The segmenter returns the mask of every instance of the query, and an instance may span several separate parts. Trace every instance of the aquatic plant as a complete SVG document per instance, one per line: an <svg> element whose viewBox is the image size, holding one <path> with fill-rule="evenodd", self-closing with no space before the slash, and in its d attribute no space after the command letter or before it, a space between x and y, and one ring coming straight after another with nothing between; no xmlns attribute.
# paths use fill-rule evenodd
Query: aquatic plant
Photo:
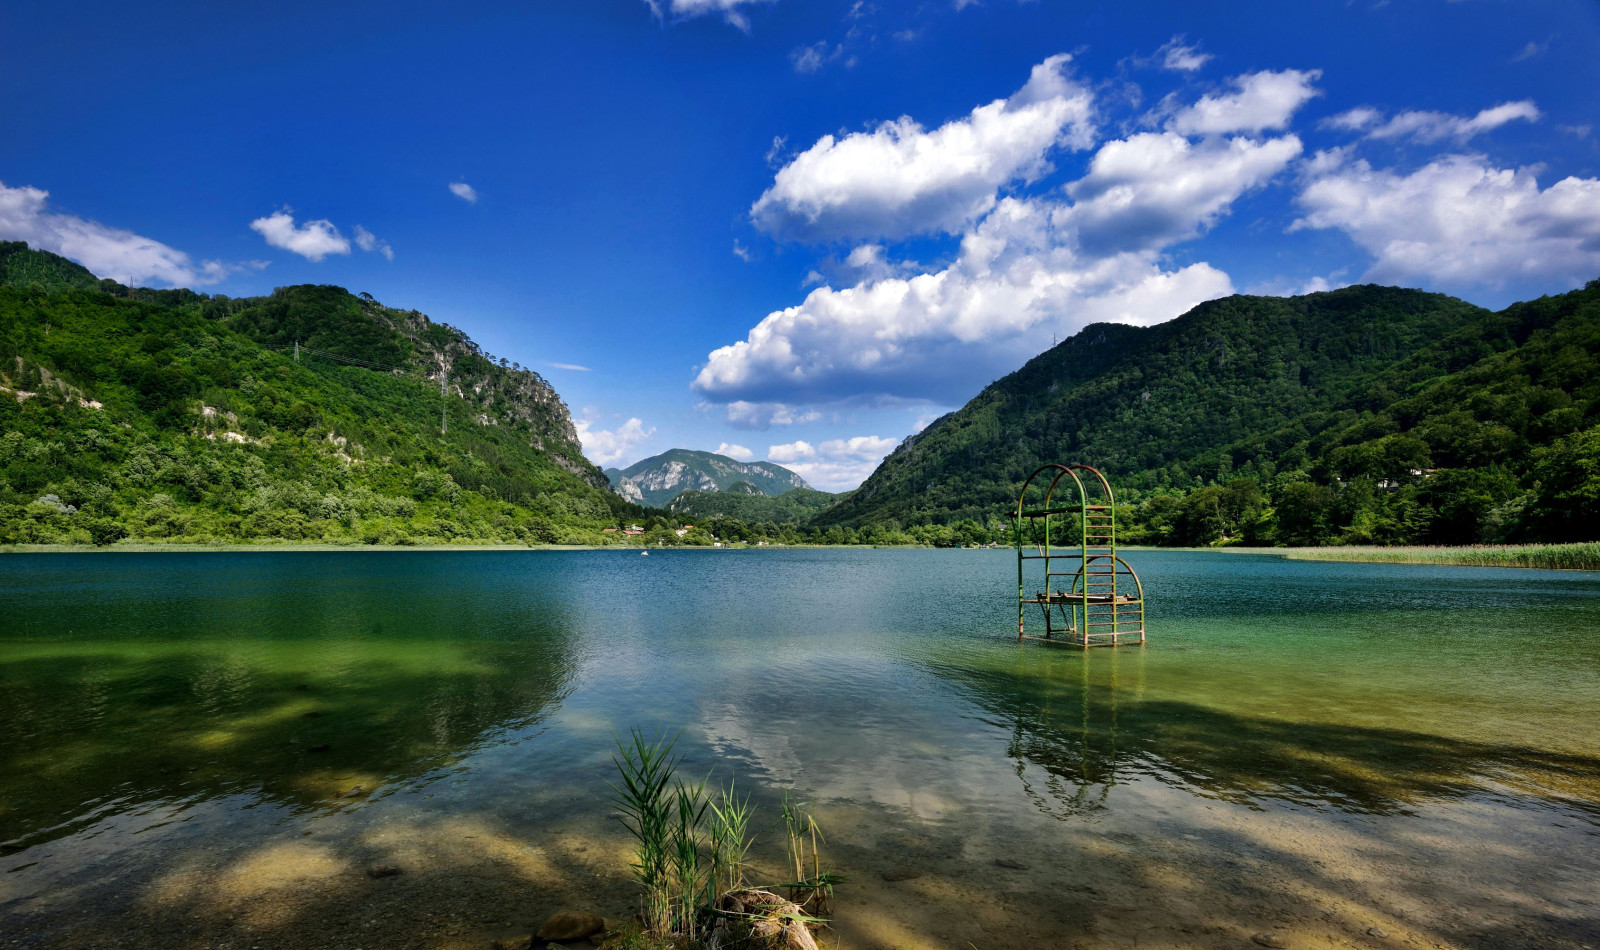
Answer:
<svg viewBox="0 0 1600 950"><path fill-rule="evenodd" d="M674 797L668 790L679 759L673 756L674 741L659 737L648 742L638 729L633 729L629 742L617 741L618 750L613 759L621 777L621 785L611 784L614 802L621 812L619 818L636 840L635 859L632 869L644 892L641 915L648 931L664 934L672 932L675 904L672 888L676 876L672 870L672 805Z"/></svg>
<svg viewBox="0 0 1600 950"><path fill-rule="evenodd" d="M835 871L824 871L821 866L819 845L824 839L814 817L803 802L798 802L791 791L786 790L781 803L781 819L786 831L786 848L794 880L786 885L791 899L803 907L809 907L820 917L831 912L834 885L844 882L845 876Z"/></svg>
<svg viewBox="0 0 1600 950"><path fill-rule="evenodd" d="M746 883L746 857L755 839L749 830L753 811L748 794L741 797L731 786L711 792L705 780L688 784L675 778L682 757L674 755L675 738L648 739L636 728L626 741L619 739L613 758L621 783L610 784L621 821L635 840L635 858L631 866L644 892L640 916L645 935L697 945L696 940L714 939L717 921L734 922L748 928L753 922L776 921L778 926L824 924L835 885L845 880L843 875L822 869L819 847L823 836L812 814L787 791L783 796L781 822L787 830L787 853L794 880L784 885L793 903L749 904L750 896L768 893Z"/></svg>
<svg viewBox="0 0 1600 950"><path fill-rule="evenodd" d="M1528 568L1593 571L1600 570L1600 543L1583 543L1518 545L1358 547L1354 546L1312 549L1297 549L1285 552L1291 559Z"/></svg>

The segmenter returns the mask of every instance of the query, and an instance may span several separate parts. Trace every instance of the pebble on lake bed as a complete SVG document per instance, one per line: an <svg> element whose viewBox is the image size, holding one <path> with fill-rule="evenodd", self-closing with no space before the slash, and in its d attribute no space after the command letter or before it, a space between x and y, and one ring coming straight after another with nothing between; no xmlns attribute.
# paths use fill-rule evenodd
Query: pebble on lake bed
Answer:
<svg viewBox="0 0 1600 950"><path fill-rule="evenodd" d="M1015 870L1026 870L1030 867L1022 862L1007 858L996 858L994 864L998 867Z"/></svg>
<svg viewBox="0 0 1600 950"><path fill-rule="evenodd" d="M1275 933L1269 932L1263 932L1252 935L1251 940L1259 945L1277 950L1281 950L1288 947L1287 941Z"/></svg>
<svg viewBox="0 0 1600 950"><path fill-rule="evenodd" d="M390 877L401 874L401 869L397 866L386 864L375 864L367 867L366 872L369 877L375 879Z"/></svg>

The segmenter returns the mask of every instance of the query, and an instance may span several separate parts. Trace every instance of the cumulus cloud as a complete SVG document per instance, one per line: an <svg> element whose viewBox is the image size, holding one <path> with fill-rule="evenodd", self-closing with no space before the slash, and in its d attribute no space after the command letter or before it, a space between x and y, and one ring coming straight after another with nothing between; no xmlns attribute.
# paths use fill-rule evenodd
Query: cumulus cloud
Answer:
<svg viewBox="0 0 1600 950"><path fill-rule="evenodd" d="M601 430L594 428L595 422L592 412L587 412L574 422L585 455L595 464L604 466L614 464L633 453L636 447L651 438L656 431L654 427L646 429L639 418L633 417L614 430Z"/></svg>
<svg viewBox="0 0 1600 950"><path fill-rule="evenodd" d="M1241 195L1266 183L1302 152L1300 140L1292 135L1258 141L1249 138L1209 139L1196 145L1183 136L1169 132L1140 134L1105 144L1091 161L1088 174L1066 189L1076 203L1065 213L1069 224L1076 229L1079 249L1098 254L1161 247L1197 236L1212 225Z"/></svg>
<svg viewBox="0 0 1600 950"><path fill-rule="evenodd" d="M1032 181L1051 170L1046 155L1057 147L1084 149L1093 145L1093 94L1066 75L1069 56L1060 53L1035 66L1026 85L1013 96L978 107L968 115L930 131L908 116L884 123L871 131L824 137L778 170L773 183L750 208L756 226L780 239L817 242L853 239L892 239L933 232L957 233L994 207L999 189L1015 181Z"/></svg>
<svg viewBox="0 0 1600 950"><path fill-rule="evenodd" d="M770 313L744 339L713 351L691 385L712 401L739 404L741 416L758 425L771 419L751 418L750 406L793 408L873 395L959 405L982 383L1010 371L1056 336L1066 336L1095 321L1155 324L1234 289L1227 275L1206 263L1171 270L1162 264L1162 250L1206 231L1245 193L1265 185L1303 151L1298 138L1209 137L1196 142L1170 131L1140 134L1106 143L1090 161L1087 173L1064 190L1071 201L1007 197L963 237L957 259L941 270L911 274L893 268L880 244L861 245L850 255L860 277L852 286L817 288L796 306Z"/></svg>
<svg viewBox="0 0 1600 950"><path fill-rule="evenodd" d="M331 222L325 219L315 220L296 226L291 209L286 208L250 222L251 229L262 235L269 245L290 251L317 263L330 254L349 255L351 248L350 243Z"/></svg>
<svg viewBox="0 0 1600 950"><path fill-rule="evenodd" d="M1201 52L1197 46L1187 44L1182 35L1174 37L1156 51L1162 68L1170 71L1191 72L1199 70L1212 58L1211 54Z"/></svg>
<svg viewBox="0 0 1600 950"><path fill-rule="evenodd" d="M1444 155L1409 174L1377 168L1342 151L1320 152L1307 165L1305 181L1297 200L1306 213L1290 229L1341 229L1376 259L1364 279L1385 282L1424 281L1447 287L1501 286L1508 281L1526 279L1559 280L1576 285L1600 272L1600 179L1568 177L1543 190L1538 186L1538 168L1506 169L1493 167L1482 155Z"/></svg>
<svg viewBox="0 0 1600 950"><path fill-rule="evenodd" d="M754 456L754 452L748 447L732 443L722 442L715 451L716 454L724 455L740 461L750 461Z"/></svg>
<svg viewBox="0 0 1600 950"><path fill-rule="evenodd" d="M194 286L214 283L225 278L232 268L215 259L196 264L188 254L136 233L48 209L49 192L31 186L9 187L0 182L0 239L23 241L38 249L51 251L79 262L96 275L132 285L154 280L174 286Z"/></svg>
<svg viewBox="0 0 1600 950"><path fill-rule="evenodd" d="M1097 320L1150 323L1168 319L1204 300L1232 292L1228 276L1204 263L1163 271L1156 250L1127 251L1098 259L1077 254L1070 205L1008 198L963 242L959 257L949 268L912 277L894 277L840 289L824 287L811 292L802 303L768 315L741 341L713 351L691 385L718 403L736 401L742 416L752 407L830 402L865 394L881 394L955 404L969 398L975 385L1007 372L1038 350L1051 331L1064 335Z"/></svg>
<svg viewBox="0 0 1600 950"><path fill-rule="evenodd" d="M663 19L669 14L676 19L688 19L705 15L720 13L726 22L745 33L751 32L748 18L740 11L740 7L772 0L666 0L644 0L658 19Z"/></svg>
<svg viewBox="0 0 1600 950"><path fill-rule="evenodd" d="M1177 112L1169 124L1170 130L1186 135L1207 135L1284 129L1297 110L1312 98L1322 93L1311 85L1322 75L1320 70L1261 71L1236 77L1230 81L1237 91L1227 94L1205 96L1192 105Z"/></svg>
<svg viewBox="0 0 1600 950"><path fill-rule="evenodd" d="M463 181L456 181L449 183L448 188L450 192L459 198L470 203L477 203L479 196L475 189L469 184Z"/></svg>
<svg viewBox="0 0 1600 950"><path fill-rule="evenodd" d="M791 443L773 445L769 446L768 457L771 461L781 463L791 463L810 458L814 458L817 454L815 447L802 439Z"/></svg>
<svg viewBox="0 0 1600 950"><path fill-rule="evenodd" d="M842 491L857 487L898 444L897 440L871 435L824 441L815 447L803 440L769 447L768 458L793 470L812 485L830 491Z"/></svg>
<svg viewBox="0 0 1600 950"><path fill-rule="evenodd" d="M357 245L364 251L381 253L388 261L394 261L394 252L388 242L378 238L364 227L358 224L354 228L354 239Z"/></svg>

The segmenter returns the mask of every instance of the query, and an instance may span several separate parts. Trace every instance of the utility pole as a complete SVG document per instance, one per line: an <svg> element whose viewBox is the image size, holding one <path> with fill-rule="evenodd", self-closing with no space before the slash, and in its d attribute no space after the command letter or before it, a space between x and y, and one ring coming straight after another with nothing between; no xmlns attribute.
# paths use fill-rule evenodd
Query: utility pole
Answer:
<svg viewBox="0 0 1600 950"><path fill-rule="evenodd" d="M300 346L297 338L294 345L294 360L299 363L299 352Z"/></svg>
<svg viewBox="0 0 1600 950"><path fill-rule="evenodd" d="M441 435L447 434L447 405L445 401L447 398L447 368L442 368L441 373Z"/></svg>

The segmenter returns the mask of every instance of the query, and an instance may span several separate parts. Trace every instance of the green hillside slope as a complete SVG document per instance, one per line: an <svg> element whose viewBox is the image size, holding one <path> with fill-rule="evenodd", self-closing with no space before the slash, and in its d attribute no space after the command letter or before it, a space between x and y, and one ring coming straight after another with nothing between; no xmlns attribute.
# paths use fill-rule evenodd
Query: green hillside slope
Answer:
<svg viewBox="0 0 1600 950"><path fill-rule="evenodd" d="M773 524L803 524L809 522L820 512L840 499L841 495L804 488L794 489L775 497L768 496L746 483L740 482L716 492L684 491L667 505L668 510L681 518L695 519L724 518L754 524L769 522Z"/></svg>
<svg viewBox="0 0 1600 950"><path fill-rule="evenodd" d="M105 281L112 293L83 289L46 291L82 268L54 256L29 251L29 266L0 292L0 543L106 542L115 540L417 542L460 541L602 541L601 528L638 512L606 490L604 476L582 457L567 409L544 379L484 355L464 334L413 311L395 310L334 287L282 287L267 298L231 299L178 291L131 290Z"/></svg>
<svg viewBox="0 0 1600 950"><path fill-rule="evenodd" d="M1262 543L1445 542L1591 537L1600 527L1579 500L1588 483L1576 471L1596 421L1597 283L1587 289L1514 306L1496 315L1441 294L1368 286L1286 299L1237 296L1204 304L1175 320L1152 328L1095 325L1026 364L897 449L852 497L820 514L818 523L859 526L976 523L995 535L1026 474L1043 461L1082 461L1104 469L1133 506L1123 513L1127 539L1190 544L1244 539ZM1578 505L1557 516L1557 504Z"/></svg>

